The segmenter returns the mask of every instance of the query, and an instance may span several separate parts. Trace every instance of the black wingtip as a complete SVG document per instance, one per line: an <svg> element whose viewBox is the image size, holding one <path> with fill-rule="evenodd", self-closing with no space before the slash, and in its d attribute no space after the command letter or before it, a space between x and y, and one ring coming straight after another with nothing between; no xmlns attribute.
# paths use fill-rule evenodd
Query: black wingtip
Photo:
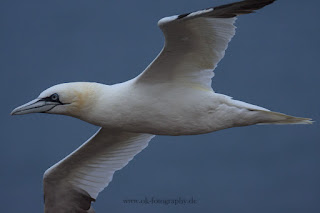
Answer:
<svg viewBox="0 0 320 213"><path fill-rule="evenodd" d="M219 6L215 7L213 7L214 10L211 16L211 17L222 18L230 18L234 17L238 15L253 13L256 10L258 10L276 1L277 0L245 0L243 1L237 2Z"/></svg>
<svg viewBox="0 0 320 213"><path fill-rule="evenodd" d="M245 0L237 2L208 8L205 10L212 10L206 15L204 16L215 18L231 18L235 17L239 15L253 13L257 10L258 10L276 1L277 0ZM180 15L175 19L182 19L193 13L185 13Z"/></svg>

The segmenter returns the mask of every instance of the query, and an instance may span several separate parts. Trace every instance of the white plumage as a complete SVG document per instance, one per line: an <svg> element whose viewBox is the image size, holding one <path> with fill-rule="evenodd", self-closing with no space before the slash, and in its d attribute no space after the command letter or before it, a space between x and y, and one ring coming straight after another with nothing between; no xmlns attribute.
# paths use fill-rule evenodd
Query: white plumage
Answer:
<svg viewBox="0 0 320 213"><path fill-rule="evenodd" d="M248 0L181 15L168 17L161 19L158 24L165 36L165 45L158 57L136 78L123 83L110 86L102 84L81 82L60 84L52 87L41 93L38 98L24 105L13 110L12 114L23 114L41 112L72 116L101 127L99 131L80 147L68 156L47 170L44 175L45 213L78 212L94 212L90 203L95 200L100 192L109 184L115 171L121 169L137 154L147 146L149 141L156 135L189 135L206 133L232 127L266 123L281 124L311 123L310 119L294 117L270 111L264 108L233 99L225 95L215 93L211 87L211 79L214 75L213 71L219 61L223 58L229 42L235 34L235 28L234 24L237 15L250 13L275 1L273 0Z"/></svg>
<svg viewBox="0 0 320 213"><path fill-rule="evenodd" d="M107 186L112 179L114 172L124 167L133 157L147 146L149 141L155 136L148 134L140 134L114 131L102 128L84 144L68 156L47 170L44 175L44 191L46 204L45 207L46 212L61 212L62 208L64 212L82 211L79 208L79 202L83 203L86 209L90 208L90 203L97 198L98 194ZM75 192L69 189L77 189Z"/></svg>

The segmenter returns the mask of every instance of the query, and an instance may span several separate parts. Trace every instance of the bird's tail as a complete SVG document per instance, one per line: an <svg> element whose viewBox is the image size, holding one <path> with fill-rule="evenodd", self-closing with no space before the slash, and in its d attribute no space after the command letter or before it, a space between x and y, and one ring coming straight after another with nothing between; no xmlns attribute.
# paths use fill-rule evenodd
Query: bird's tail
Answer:
<svg viewBox="0 0 320 213"><path fill-rule="evenodd" d="M256 124L311 124L313 123L312 119L308 118L295 117L281 113L271 111L265 108L251 104L241 101L235 100L228 96L217 94L220 99L223 102L225 106L230 106L231 112L236 114L237 120L233 122L233 125L240 126L244 126ZM241 109L245 109L244 111Z"/></svg>
<svg viewBox="0 0 320 213"><path fill-rule="evenodd" d="M304 118L291 116L284 114L276 112L260 110L256 110L254 111L259 111L259 113L262 119L260 120L262 121L257 124L311 124L313 123L312 119L308 118Z"/></svg>

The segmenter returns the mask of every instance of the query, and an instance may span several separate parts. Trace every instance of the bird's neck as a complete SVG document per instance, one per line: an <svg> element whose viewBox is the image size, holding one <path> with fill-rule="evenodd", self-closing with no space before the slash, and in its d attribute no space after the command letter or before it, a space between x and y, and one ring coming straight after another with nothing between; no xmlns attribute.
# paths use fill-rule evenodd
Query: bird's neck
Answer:
<svg viewBox="0 0 320 213"><path fill-rule="evenodd" d="M116 128L118 124L120 127L124 116L125 118L127 113L131 114L131 110L127 109L128 103L131 99L130 92L132 89L130 82L127 82L119 84L108 86L110 85L97 85L94 90L85 96L91 96L89 100L85 101L81 108L82 111L80 116L78 118L95 125L105 127Z"/></svg>

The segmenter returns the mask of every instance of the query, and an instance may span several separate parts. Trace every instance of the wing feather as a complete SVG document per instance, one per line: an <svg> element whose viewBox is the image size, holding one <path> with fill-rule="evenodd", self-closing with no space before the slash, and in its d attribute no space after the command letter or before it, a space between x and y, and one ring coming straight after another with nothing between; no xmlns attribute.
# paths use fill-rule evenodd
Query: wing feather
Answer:
<svg viewBox="0 0 320 213"><path fill-rule="evenodd" d="M113 131L102 127L96 134L80 147L68 156L47 170L44 175L45 213L58 212L60 213L65 212L94 212L91 206L91 202L95 200L100 192L109 184L112 179L114 172L122 168L137 154L147 146L149 141L155 136L152 135Z"/></svg>
<svg viewBox="0 0 320 213"><path fill-rule="evenodd" d="M235 33L235 28L234 24L237 15L251 13L255 10L259 9L275 1L276 0L248 0L206 9L195 12L163 18L158 23L165 37L165 44L163 49L155 60L146 68L144 72L137 77L137 82L150 84L159 83L171 83L174 85L187 85L208 90L212 90L211 85L211 79L214 75L213 71L219 62L223 57L230 41Z"/></svg>

